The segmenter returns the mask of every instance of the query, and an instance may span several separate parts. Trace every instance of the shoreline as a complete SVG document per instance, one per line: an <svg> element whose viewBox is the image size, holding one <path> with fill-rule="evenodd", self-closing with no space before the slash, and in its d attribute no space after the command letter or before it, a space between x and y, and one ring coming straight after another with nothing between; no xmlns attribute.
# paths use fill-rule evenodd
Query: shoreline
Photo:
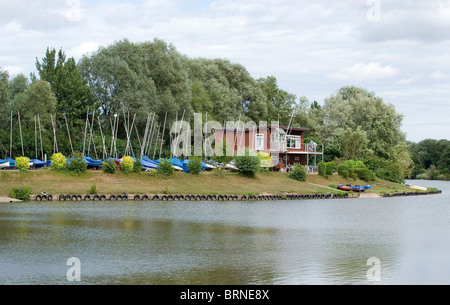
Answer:
<svg viewBox="0 0 450 305"><path fill-rule="evenodd" d="M252 195L220 195L212 194L208 195L192 194L104 194L39 194L30 196L30 201L54 201L58 202L69 201L73 202L80 201L88 201L92 202L97 201L253 201L298 200L337 199L380 199L392 197L411 196L420 196L442 194L440 189L435 191L421 192L405 192L386 194L367 193L363 192L357 193L353 192L345 193L307 194L292 194L274 195L270 194ZM10 199L16 201L22 200ZM3 201L6 202L14 202L12 201Z"/></svg>

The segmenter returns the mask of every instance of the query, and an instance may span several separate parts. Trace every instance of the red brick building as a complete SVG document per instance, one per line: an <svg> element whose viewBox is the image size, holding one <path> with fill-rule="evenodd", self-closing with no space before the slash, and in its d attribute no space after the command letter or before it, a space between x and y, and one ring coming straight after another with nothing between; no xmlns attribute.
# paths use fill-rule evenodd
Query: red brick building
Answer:
<svg viewBox="0 0 450 305"><path fill-rule="evenodd" d="M216 129L215 134L215 144L226 141L227 155L234 153L246 148L259 152L264 152L272 155L272 163L278 168L289 168L296 164L301 164L305 166L316 166L318 159L323 160L323 145L318 145L315 143L305 143L305 133L310 130L306 128L281 126L276 126L258 127L254 127L243 129L229 129L225 128Z"/></svg>

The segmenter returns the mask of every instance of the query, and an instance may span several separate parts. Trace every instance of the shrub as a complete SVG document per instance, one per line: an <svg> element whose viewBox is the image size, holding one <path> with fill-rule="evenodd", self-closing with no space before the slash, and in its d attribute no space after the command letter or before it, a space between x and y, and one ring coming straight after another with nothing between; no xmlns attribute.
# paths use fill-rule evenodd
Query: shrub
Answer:
<svg viewBox="0 0 450 305"><path fill-rule="evenodd" d="M343 163L343 164L347 165L350 168L366 168L366 166L363 161L348 160Z"/></svg>
<svg viewBox="0 0 450 305"><path fill-rule="evenodd" d="M29 167L29 158L25 157L19 157L17 158L16 159L16 165L20 172L21 171L27 171Z"/></svg>
<svg viewBox="0 0 450 305"><path fill-rule="evenodd" d="M114 174L117 170L117 165L113 159L109 159L109 160L103 162L102 170L106 173Z"/></svg>
<svg viewBox="0 0 450 305"><path fill-rule="evenodd" d="M260 158L257 156L250 156L247 151L244 156L237 156L235 159L235 164L239 171L239 174L243 176L253 178L259 170L260 168Z"/></svg>
<svg viewBox="0 0 450 305"><path fill-rule="evenodd" d="M134 163L133 167L133 171L136 172L141 172L142 170L142 164L140 160L136 160Z"/></svg>
<svg viewBox="0 0 450 305"><path fill-rule="evenodd" d="M342 176L343 176L343 171L348 171L349 168L348 165L344 164L340 164L337 168L338 174Z"/></svg>
<svg viewBox="0 0 450 305"><path fill-rule="evenodd" d="M196 175L200 174L200 173L202 170L202 165L200 160L198 159L193 159L187 164L187 168L189 171L189 173Z"/></svg>
<svg viewBox="0 0 450 305"><path fill-rule="evenodd" d="M375 174L374 176L373 172L366 168L355 168L354 171L359 179L363 180L367 182L374 181Z"/></svg>
<svg viewBox="0 0 450 305"><path fill-rule="evenodd" d="M318 165L318 173L320 176L327 177L327 169L326 169L327 167L325 163L324 162L320 162Z"/></svg>
<svg viewBox="0 0 450 305"><path fill-rule="evenodd" d="M12 198L25 201L29 201L30 200L31 188L27 187L13 187L9 194L9 197Z"/></svg>
<svg viewBox="0 0 450 305"><path fill-rule="evenodd" d="M83 159L81 155L82 154L77 154L77 155L73 157L69 163L67 165L67 170L71 172L79 173L83 173L86 172L87 168L87 164Z"/></svg>
<svg viewBox="0 0 450 305"><path fill-rule="evenodd" d="M349 177L349 171L347 170L343 170L342 173L342 175L344 179L348 179Z"/></svg>
<svg viewBox="0 0 450 305"><path fill-rule="evenodd" d="M305 167L299 164L297 164L294 168L294 169L289 175L290 178L299 181L306 181L306 171Z"/></svg>
<svg viewBox="0 0 450 305"><path fill-rule="evenodd" d="M55 170L63 170L66 166L67 160L66 162L66 157L61 153L56 153L51 156L51 167Z"/></svg>
<svg viewBox="0 0 450 305"><path fill-rule="evenodd" d="M331 188L337 188L337 185L334 183L330 183L328 186Z"/></svg>
<svg viewBox="0 0 450 305"><path fill-rule="evenodd" d="M88 190L88 194L97 194L97 189L95 184L91 186Z"/></svg>
<svg viewBox="0 0 450 305"><path fill-rule="evenodd" d="M349 176L355 181L358 177L359 176L355 173L354 173Z"/></svg>
<svg viewBox="0 0 450 305"><path fill-rule="evenodd" d="M130 156L125 156L120 163L121 167L121 171L125 173L126 174L128 174L132 172L134 167L134 162L133 158L129 157Z"/></svg>
<svg viewBox="0 0 450 305"><path fill-rule="evenodd" d="M326 170L326 175L333 175L335 167L336 167L334 163L335 162L327 162L326 164L325 162Z"/></svg>
<svg viewBox="0 0 450 305"><path fill-rule="evenodd" d="M162 159L158 165L157 170L157 172L163 175L167 176L172 175L174 171L173 166L171 161L166 159Z"/></svg>

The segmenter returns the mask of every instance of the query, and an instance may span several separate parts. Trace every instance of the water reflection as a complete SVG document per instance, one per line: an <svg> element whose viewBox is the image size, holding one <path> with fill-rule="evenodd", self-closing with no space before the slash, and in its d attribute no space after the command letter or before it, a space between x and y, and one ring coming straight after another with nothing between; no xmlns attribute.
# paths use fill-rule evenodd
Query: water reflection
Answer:
<svg viewBox="0 0 450 305"><path fill-rule="evenodd" d="M74 256L81 260L82 284L369 284L366 277L368 257L378 257L382 263L382 284L399 284L448 283L450 244L448 240L450 213L448 206L448 182L442 182L436 186L444 190L443 194L434 196L375 199L254 202L133 202L20 203L0 205L0 284L67 284L65 261Z"/></svg>

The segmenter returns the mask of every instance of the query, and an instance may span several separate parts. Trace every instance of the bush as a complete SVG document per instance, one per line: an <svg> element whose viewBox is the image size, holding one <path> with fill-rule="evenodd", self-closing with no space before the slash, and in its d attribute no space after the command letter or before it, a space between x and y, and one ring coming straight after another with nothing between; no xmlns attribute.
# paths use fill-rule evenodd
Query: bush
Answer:
<svg viewBox="0 0 450 305"><path fill-rule="evenodd" d="M356 173L351 174L350 176L354 181L357 180L358 176Z"/></svg>
<svg viewBox="0 0 450 305"><path fill-rule="evenodd" d="M189 172L190 173L196 175L200 174L200 173L202 170L202 164L200 160L198 159L193 159L187 164L187 168Z"/></svg>
<svg viewBox="0 0 450 305"><path fill-rule="evenodd" d="M133 171L138 173L142 171L142 165L140 160L136 160L134 163L133 167Z"/></svg>
<svg viewBox="0 0 450 305"><path fill-rule="evenodd" d="M71 160L67 165L67 170L71 172L79 173L83 173L86 172L87 168L87 164L83 159L80 153L74 157Z"/></svg>
<svg viewBox="0 0 450 305"><path fill-rule="evenodd" d="M20 172L21 171L27 171L29 167L29 158L25 157L19 157L17 158L16 159L16 165Z"/></svg>
<svg viewBox="0 0 450 305"><path fill-rule="evenodd" d="M31 188L27 187L13 187L9 194L9 197L12 198L25 201L29 201L30 200Z"/></svg>
<svg viewBox="0 0 450 305"><path fill-rule="evenodd" d="M237 156L235 159L235 164L239 171L239 174L243 176L253 178L259 170L260 168L260 158L257 156L250 156L247 151L244 156Z"/></svg>
<svg viewBox="0 0 450 305"><path fill-rule="evenodd" d="M133 158L129 157L130 156L125 156L120 163L121 167L121 171L125 173L126 174L128 174L132 172L134 167L134 162Z"/></svg>
<svg viewBox="0 0 450 305"><path fill-rule="evenodd" d="M366 168L355 168L354 171L359 179L363 180L367 182L374 181L375 176L373 173L373 172Z"/></svg>
<svg viewBox="0 0 450 305"><path fill-rule="evenodd" d="M334 183L330 183L328 186L328 187L333 188L337 188L337 185Z"/></svg>
<svg viewBox="0 0 450 305"><path fill-rule="evenodd" d="M325 162L326 170L326 175L333 175L335 167L336 167L334 163L335 162L327 162L326 164Z"/></svg>
<svg viewBox="0 0 450 305"><path fill-rule="evenodd" d="M349 168L348 165L344 164L340 164L337 168L338 174L342 176L343 176L343 171L348 171Z"/></svg>
<svg viewBox="0 0 450 305"><path fill-rule="evenodd" d="M97 189L95 184L91 186L88 190L88 194L97 194Z"/></svg>
<svg viewBox="0 0 450 305"><path fill-rule="evenodd" d="M66 168L66 162L67 164L66 157L61 153L56 153L51 156L51 167L55 170L62 170Z"/></svg>
<svg viewBox="0 0 450 305"><path fill-rule="evenodd" d="M106 173L114 174L117 170L117 165L113 159L109 159L109 160L103 162L102 170Z"/></svg>
<svg viewBox="0 0 450 305"><path fill-rule="evenodd" d="M306 171L305 167L299 164L297 164L294 168L294 169L289 175L290 178L299 181L306 181Z"/></svg>
<svg viewBox="0 0 450 305"><path fill-rule="evenodd" d="M318 165L318 173L320 176L327 177L327 167L325 163L324 162L320 162Z"/></svg>
<svg viewBox="0 0 450 305"><path fill-rule="evenodd" d="M363 161L348 160L343 163L343 164L348 166L350 168L366 168L366 166Z"/></svg>
<svg viewBox="0 0 450 305"><path fill-rule="evenodd" d="M166 159L162 159L158 165L157 170L157 172L163 175L167 176L172 175L174 171L173 166L171 161Z"/></svg>
<svg viewBox="0 0 450 305"><path fill-rule="evenodd" d="M349 171L347 170L343 170L342 173L342 175L344 179L348 179L349 177Z"/></svg>

